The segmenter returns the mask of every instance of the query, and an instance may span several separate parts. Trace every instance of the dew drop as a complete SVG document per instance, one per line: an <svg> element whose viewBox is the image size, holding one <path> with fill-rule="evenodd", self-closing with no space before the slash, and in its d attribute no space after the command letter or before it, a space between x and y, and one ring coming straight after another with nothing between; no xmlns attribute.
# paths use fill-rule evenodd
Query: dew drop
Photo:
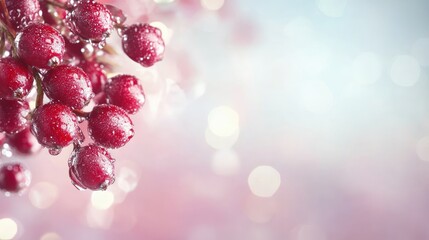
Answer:
<svg viewBox="0 0 429 240"><path fill-rule="evenodd" d="M74 172L72 170L73 167L70 167L69 170L69 176L73 185L80 191L82 191L86 189L81 183L78 179Z"/></svg>
<svg viewBox="0 0 429 240"><path fill-rule="evenodd" d="M55 156L61 153L62 149L63 148L49 148L48 153L54 156Z"/></svg>

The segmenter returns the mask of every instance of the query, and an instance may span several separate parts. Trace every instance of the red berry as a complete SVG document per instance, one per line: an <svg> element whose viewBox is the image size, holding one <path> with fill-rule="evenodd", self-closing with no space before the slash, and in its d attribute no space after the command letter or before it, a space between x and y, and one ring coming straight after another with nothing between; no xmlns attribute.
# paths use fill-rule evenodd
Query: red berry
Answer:
<svg viewBox="0 0 429 240"><path fill-rule="evenodd" d="M13 135L8 135L7 138L7 142L11 148L18 152L19 153L26 155L30 155L37 152L41 149L41 145L38 142L36 138L31 132L29 127L28 127L23 130Z"/></svg>
<svg viewBox="0 0 429 240"><path fill-rule="evenodd" d="M113 26L112 18L110 12L104 5L97 2L93 0L83 0L77 4L76 8L71 12L71 18L72 30L76 32L81 38L98 42L103 40L109 35L111 30Z"/></svg>
<svg viewBox="0 0 429 240"><path fill-rule="evenodd" d="M49 70L45 76L42 83L44 90L46 94L50 99L68 106L74 109L80 109L87 105L93 96L91 84L87 75L81 68L77 67L64 65L60 65Z"/></svg>
<svg viewBox="0 0 429 240"><path fill-rule="evenodd" d="M64 38L65 42L65 50L64 59L67 64L73 65L75 66L76 65L85 59L84 56L83 52L85 45L83 42L73 43L72 43L66 38Z"/></svg>
<svg viewBox="0 0 429 240"><path fill-rule="evenodd" d="M62 61L65 50L65 44L64 40L62 36L57 30L50 26L46 24L32 24L19 33L15 41L18 48L18 54L23 61L29 65L41 68L48 68L54 65L58 64Z"/></svg>
<svg viewBox="0 0 429 240"><path fill-rule="evenodd" d="M89 145L77 149L73 153L69 161L70 169L69 173L73 184L79 189L102 190L106 190L106 188L114 182L114 160L107 151L107 150L103 148L96 145Z"/></svg>
<svg viewBox="0 0 429 240"><path fill-rule="evenodd" d="M162 37L161 31L157 28L151 26L147 24L135 24L126 28L123 34L122 41L122 46L125 53L133 60L137 62L146 67L150 67L158 61L162 60L165 46Z"/></svg>
<svg viewBox="0 0 429 240"><path fill-rule="evenodd" d="M33 121L31 126L31 130L41 145L53 149L60 149L70 144L75 141L81 140L80 132L76 115L70 110L70 108L62 104L50 102L52 103L45 104L37 108L33 115Z"/></svg>
<svg viewBox="0 0 429 240"><path fill-rule="evenodd" d="M9 99L18 98L22 98L28 95L33 86L33 77L27 66L20 62L12 58L2 58L0 61L0 98L5 98Z"/></svg>
<svg viewBox="0 0 429 240"><path fill-rule="evenodd" d="M65 10L60 8L56 8L45 1L43 0L39 0L40 2L40 7L42 11L42 15L44 22L50 25L56 25L59 23L56 21L60 21L65 18L66 14ZM67 2L67 0L60 0L56 1L59 3L63 3L63 4Z"/></svg>
<svg viewBox="0 0 429 240"><path fill-rule="evenodd" d="M131 120L127 114L123 109L113 105L104 104L102 105L95 106L90 115L88 121L88 127L89 133L91 137L95 143L107 148L118 148L123 146L133 137L134 133L133 124Z"/></svg>
<svg viewBox="0 0 429 240"><path fill-rule="evenodd" d="M97 94L101 92L105 83L106 83L107 79L107 78L103 70L101 65L94 61L84 61L79 64L79 67L81 67L83 71L87 73L88 76L91 83L93 93Z"/></svg>
<svg viewBox="0 0 429 240"><path fill-rule="evenodd" d="M29 171L25 167L19 163L6 163L0 167L0 190L4 191L8 193L19 193L30 185L31 179L31 175Z"/></svg>
<svg viewBox="0 0 429 240"><path fill-rule="evenodd" d="M143 105L145 101L145 96L142 88L137 78L133 76L129 75L119 75L112 78L110 82L106 85L105 90L109 103L120 107L127 111L127 113L132 114L136 113Z"/></svg>
<svg viewBox="0 0 429 240"><path fill-rule="evenodd" d="M6 6L8 10L10 18L9 18L13 28L16 30L20 30L22 29L31 23L35 22L40 17L39 10L40 12L39 0L6 0Z"/></svg>
<svg viewBox="0 0 429 240"><path fill-rule="evenodd" d="M21 100L12 100L0 99L0 132L5 132L9 134L14 134L24 129L28 122L28 116L30 111L28 102Z"/></svg>

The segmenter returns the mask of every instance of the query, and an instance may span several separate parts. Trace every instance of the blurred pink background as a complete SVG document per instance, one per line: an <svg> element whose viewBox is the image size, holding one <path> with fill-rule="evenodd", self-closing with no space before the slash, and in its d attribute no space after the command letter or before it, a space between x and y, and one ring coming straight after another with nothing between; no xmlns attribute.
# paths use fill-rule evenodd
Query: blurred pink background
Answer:
<svg viewBox="0 0 429 240"><path fill-rule="evenodd" d="M429 2L422 0L399 1L343 0L258 1L254 0L120 0L107 2L123 9L128 16L127 23L148 22L162 29L167 47L164 61L151 68L144 68L128 59L121 51L112 60L116 65L115 72L134 74L140 78L148 99L143 111L133 117L137 134L128 145L111 153L116 159L116 182L105 192L77 191L71 183L68 176L67 159L72 149L66 149L58 156L50 156L45 149L35 157L3 156L1 161L23 161L33 173L32 185L22 196L0 197L0 238L54 240L63 239L238 240L416 240L429 239L429 64ZM114 33L109 42L119 47L119 39Z"/></svg>

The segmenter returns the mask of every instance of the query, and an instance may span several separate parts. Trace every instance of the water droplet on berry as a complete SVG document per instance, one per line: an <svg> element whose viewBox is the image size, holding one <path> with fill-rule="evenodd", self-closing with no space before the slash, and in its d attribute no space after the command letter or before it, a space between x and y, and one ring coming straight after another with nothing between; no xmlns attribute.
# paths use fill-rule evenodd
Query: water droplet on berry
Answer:
<svg viewBox="0 0 429 240"><path fill-rule="evenodd" d="M54 155L54 156L60 154L62 150L62 148L49 148L49 154Z"/></svg>
<svg viewBox="0 0 429 240"><path fill-rule="evenodd" d="M127 19L122 10L118 8L111 5L105 5L110 12L111 13L113 22L117 25L122 25L126 20Z"/></svg>
<svg viewBox="0 0 429 240"><path fill-rule="evenodd" d="M86 189L80 182L74 172L73 173L71 166L69 170L69 174L72 184L80 191L82 191ZM71 160L73 158L72 156Z"/></svg>

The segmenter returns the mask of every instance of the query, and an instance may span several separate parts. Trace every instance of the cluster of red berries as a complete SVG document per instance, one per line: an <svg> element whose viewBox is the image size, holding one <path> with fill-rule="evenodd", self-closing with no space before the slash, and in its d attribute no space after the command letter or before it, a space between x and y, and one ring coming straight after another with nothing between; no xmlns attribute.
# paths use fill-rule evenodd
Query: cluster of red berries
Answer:
<svg viewBox="0 0 429 240"><path fill-rule="evenodd" d="M107 150L123 147L134 135L133 123L128 115L136 113L143 105L145 101L144 92L136 77L129 75L118 75L108 79L105 70L109 69L109 65L100 61L100 57L111 52L110 46L106 46L105 40L115 28L122 39L122 46L126 55L147 68L163 58L164 46L160 30L147 24L124 25L125 17L120 9L91 0L0 0L0 52L2 56L0 63L0 144L9 146L14 152L25 154L33 154L43 147L48 148L51 155L59 154L62 148L73 144L74 148L69 161L69 173L73 184L80 189L104 190L114 182L114 160ZM30 174L21 163L5 163L0 168L0 190L10 193L22 191L30 183ZM83 146L84 134L79 126L85 120L88 124L88 133L93 143Z"/></svg>

